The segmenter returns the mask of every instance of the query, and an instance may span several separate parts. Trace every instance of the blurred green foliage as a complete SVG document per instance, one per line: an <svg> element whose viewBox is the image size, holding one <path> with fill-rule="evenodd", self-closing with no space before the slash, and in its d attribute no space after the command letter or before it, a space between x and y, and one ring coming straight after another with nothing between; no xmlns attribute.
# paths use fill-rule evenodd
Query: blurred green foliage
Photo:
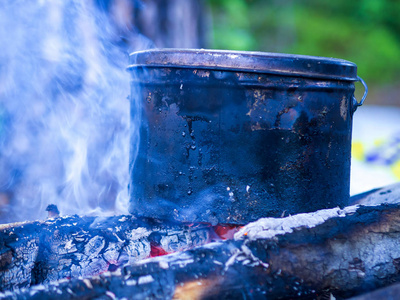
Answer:
<svg viewBox="0 0 400 300"><path fill-rule="evenodd" d="M350 60L358 65L358 74L371 84L377 84L399 82L400 68L400 1L394 0L297 0L207 0L211 9L213 21L213 39L212 48L238 50L248 50L300 54L340 58Z"/></svg>

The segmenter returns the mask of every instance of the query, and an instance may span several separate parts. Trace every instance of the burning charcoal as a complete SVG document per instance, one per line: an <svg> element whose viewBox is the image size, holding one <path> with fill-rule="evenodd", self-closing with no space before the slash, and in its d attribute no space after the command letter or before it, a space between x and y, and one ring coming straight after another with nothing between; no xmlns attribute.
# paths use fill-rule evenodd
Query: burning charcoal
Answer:
<svg viewBox="0 0 400 300"><path fill-rule="evenodd" d="M46 210L48 213L48 218L55 218L59 217L60 212L59 211L56 205L52 204L51 204L47 206Z"/></svg>
<svg viewBox="0 0 400 300"><path fill-rule="evenodd" d="M221 239L224 240L229 239L233 239L235 233L239 231L239 230L242 226L239 225L221 224L220 225L214 226L214 231L217 236Z"/></svg>
<svg viewBox="0 0 400 300"><path fill-rule="evenodd" d="M168 252L167 252L162 248L161 243L162 236L161 235L159 232L154 232L149 235L148 239L150 242L151 251L150 252L150 257L153 257L160 256L168 254Z"/></svg>

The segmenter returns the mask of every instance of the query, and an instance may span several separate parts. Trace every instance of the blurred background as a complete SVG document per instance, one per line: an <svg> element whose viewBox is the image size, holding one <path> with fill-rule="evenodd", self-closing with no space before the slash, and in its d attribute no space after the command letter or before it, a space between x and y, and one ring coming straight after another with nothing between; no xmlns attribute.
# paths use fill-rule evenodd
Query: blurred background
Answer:
<svg viewBox="0 0 400 300"><path fill-rule="evenodd" d="M0 7L0 223L41 218L45 218L47 204L57 204L62 214L118 214L127 213L129 171L128 166L129 142L136 134L129 129L129 76L125 70L130 52L158 47L223 49L289 53L341 58L358 64L358 73L368 84L369 92L366 104L355 112L353 148L351 193L356 194L400 180L400 78L400 2L396 0L335 0L92 0L65 0L60 2L48 0L2 0ZM355 96L360 100L364 91L362 85L357 82Z"/></svg>
<svg viewBox="0 0 400 300"><path fill-rule="evenodd" d="M392 0L360 0L356 1L338 0L334 1L324 0L304 0L300 1L286 0L209 0L212 14L212 47L221 49L256 50L271 52L280 52L341 58L352 61L358 65L358 74L370 85L369 104L398 105L399 101L395 98L397 88L399 84L400 62L399 56L400 50L400 2Z"/></svg>

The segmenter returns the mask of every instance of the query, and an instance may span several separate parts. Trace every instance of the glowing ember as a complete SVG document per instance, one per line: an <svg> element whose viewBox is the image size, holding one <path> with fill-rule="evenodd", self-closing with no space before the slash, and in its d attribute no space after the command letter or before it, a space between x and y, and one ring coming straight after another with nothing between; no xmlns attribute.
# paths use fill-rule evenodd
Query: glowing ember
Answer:
<svg viewBox="0 0 400 300"><path fill-rule="evenodd" d="M169 254L168 252L164 250L161 246L156 245L152 243L151 242L151 246L150 257L154 257L161 256Z"/></svg>
<svg viewBox="0 0 400 300"><path fill-rule="evenodd" d="M243 226L242 225L226 224L220 224L213 227L214 231L217 235L217 236L223 240L229 239L233 239L235 233L239 231Z"/></svg>
<svg viewBox="0 0 400 300"><path fill-rule="evenodd" d="M150 257L162 256L168 254L170 254L162 248L161 243L162 236L161 235L159 232L152 232L149 236L148 238L150 242Z"/></svg>

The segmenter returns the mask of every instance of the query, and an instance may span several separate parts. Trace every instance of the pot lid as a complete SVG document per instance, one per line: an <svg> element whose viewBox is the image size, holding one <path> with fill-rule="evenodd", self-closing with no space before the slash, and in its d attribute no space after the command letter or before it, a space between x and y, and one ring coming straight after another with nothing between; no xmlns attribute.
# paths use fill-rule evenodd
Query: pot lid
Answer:
<svg viewBox="0 0 400 300"><path fill-rule="evenodd" d="M195 49L170 49L155 49L135 52L130 55L130 65L128 69L140 67L162 67L185 68L239 71L285 75L326 79L357 81L357 67L354 63L341 59L301 55L260 52L215 50Z"/></svg>

